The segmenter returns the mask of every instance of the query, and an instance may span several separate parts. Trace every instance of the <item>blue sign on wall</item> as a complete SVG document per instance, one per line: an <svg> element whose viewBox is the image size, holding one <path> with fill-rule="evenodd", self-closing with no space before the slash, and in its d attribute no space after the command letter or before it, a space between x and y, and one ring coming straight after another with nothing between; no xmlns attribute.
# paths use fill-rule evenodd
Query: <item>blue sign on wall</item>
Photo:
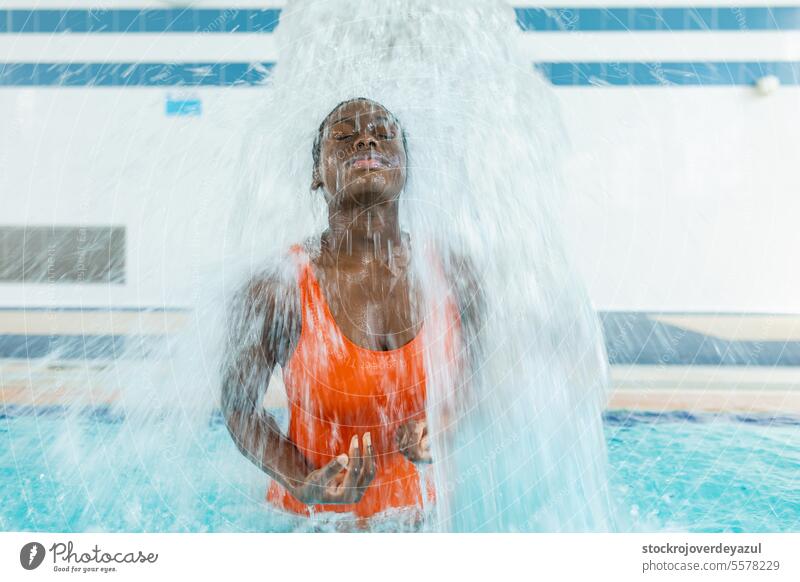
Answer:
<svg viewBox="0 0 800 582"><path fill-rule="evenodd" d="M167 96L166 101L165 112L167 116L200 116L202 113L202 101L198 98L176 98L171 96Z"/></svg>

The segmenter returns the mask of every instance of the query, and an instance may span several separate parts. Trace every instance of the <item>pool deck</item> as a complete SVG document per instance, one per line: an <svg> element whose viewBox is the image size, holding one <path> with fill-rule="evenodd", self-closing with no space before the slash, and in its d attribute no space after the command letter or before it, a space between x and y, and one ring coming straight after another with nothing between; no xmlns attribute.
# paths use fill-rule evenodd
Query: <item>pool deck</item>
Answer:
<svg viewBox="0 0 800 582"><path fill-rule="evenodd" d="M612 385L606 409L662 412L677 411L762 413L800 415L800 315L787 314L698 314L627 312L600 312L612 371ZM0 308L0 405L52 406L80 399L90 404L101 405L117 398L108 385L110 376L116 381L127 374L107 374L115 363L109 357L124 351L130 340L165 338L186 326L190 315L181 310L36 308ZM278 377L268 391L266 406L285 406L285 393ZM54 344L61 347L61 358L55 359Z"/></svg>
<svg viewBox="0 0 800 582"><path fill-rule="evenodd" d="M612 389L607 409L644 410L658 412L682 410L700 412L776 413L800 415L800 369L793 367L785 368L715 367L709 366L613 366L612 371Z"/></svg>
<svg viewBox="0 0 800 582"><path fill-rule="evenodd" d="M684 366L612 366L612 387L606 409L660 412L675 411L761 413L800 415L800 368L755 368ZM117 393L101 384L107 376L102 365L51 362L47 365L30 364L24 360L4 360L0 365L0 405L33 406L50 406L73 402L78 396L86 403L97 406L114 402ZM267 406L278 407L285 405L285 396L280 380L276 378L268 391Z"/></svg>

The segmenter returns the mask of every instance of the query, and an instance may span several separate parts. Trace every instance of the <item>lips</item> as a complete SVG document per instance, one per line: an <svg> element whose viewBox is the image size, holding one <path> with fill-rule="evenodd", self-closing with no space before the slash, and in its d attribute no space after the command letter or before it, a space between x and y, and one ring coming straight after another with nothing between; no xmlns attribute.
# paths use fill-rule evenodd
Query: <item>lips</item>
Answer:
<svg viewBox="0 0 800 582"><path fill-rule="evenodd" d="M375 152L368 152L354 155L348 162L349 165L356 169L380 169L389 167L389 162L384 156Z"/></svg>

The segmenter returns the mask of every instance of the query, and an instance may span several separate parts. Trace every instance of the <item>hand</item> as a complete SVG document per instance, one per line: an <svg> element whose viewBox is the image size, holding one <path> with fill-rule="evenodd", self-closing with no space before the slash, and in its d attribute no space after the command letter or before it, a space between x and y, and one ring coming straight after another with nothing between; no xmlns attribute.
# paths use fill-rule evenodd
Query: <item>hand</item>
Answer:
<svg viewBox="0 0 800 582"><path fill-rule="evenodd" d="M432 462L430 443L428 433L427 421L423 419L411 420L399 426L396 433L396 443L399 450L406 457L413 462L424 462L428 463Z"/></svg>
<svg viewBox="0 0 800 582"><path fill-rule="evenodd" d="M307 505L318 504L345 504L358 502L375 476L376 471L375 458L371 440L371 436L369 432L363 434L363 445L366 455L362 456L359 445L358 435L354 435L350 444L349 454L341 454L325 466L308 474L305 479L290 490L293 496Z"/></svg>

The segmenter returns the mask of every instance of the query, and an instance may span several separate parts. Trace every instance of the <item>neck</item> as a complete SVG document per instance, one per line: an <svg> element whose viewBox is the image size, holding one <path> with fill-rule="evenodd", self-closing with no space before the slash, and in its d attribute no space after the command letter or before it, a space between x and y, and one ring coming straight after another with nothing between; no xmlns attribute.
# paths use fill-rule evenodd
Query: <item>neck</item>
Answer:
<svg viewBox="0 0 800 582"><path fill-rule="evenodd" d="M387 260L403 245L399 221L399 205L396 201L377 204L369 207L329 208L329 225L322 237L323 247L340 257L344 256L360 259L378 259Z"/></svg>

